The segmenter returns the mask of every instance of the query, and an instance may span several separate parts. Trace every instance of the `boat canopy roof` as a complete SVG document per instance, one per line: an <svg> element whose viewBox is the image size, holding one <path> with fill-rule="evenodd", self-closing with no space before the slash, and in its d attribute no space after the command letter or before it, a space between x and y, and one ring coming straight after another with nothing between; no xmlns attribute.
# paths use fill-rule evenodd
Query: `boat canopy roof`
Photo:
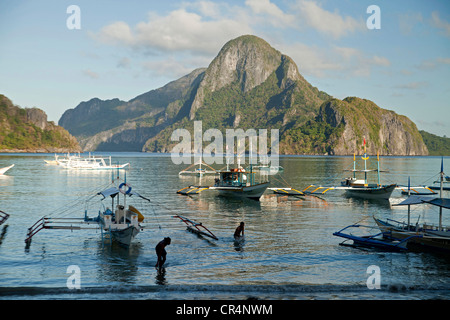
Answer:
<svg viewBox="0 0 450 320"><path fill-rule="evenodd" d="M450 209L450 198L443 198L424 196L411 196L399 204L396 204L396 206L404 205L408 205L421 204L427 203L448 209Z"/></svg>

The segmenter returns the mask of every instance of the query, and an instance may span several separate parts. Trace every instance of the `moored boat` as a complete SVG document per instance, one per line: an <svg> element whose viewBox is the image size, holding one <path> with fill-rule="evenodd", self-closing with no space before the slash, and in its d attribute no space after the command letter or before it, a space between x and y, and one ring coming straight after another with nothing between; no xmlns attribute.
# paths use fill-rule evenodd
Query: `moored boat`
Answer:
<svg viewBox="0 0 450 320"><path fill-rule="evenodd" d="M345 239L340 245L344 245L349 246L345 241L351 240L352 242L351 246L358 247L374 248L386 251L408 251L407 243L412 239L421 236L414 235L404 238L397 239L393 237L391 233L385 232L379 232L375 234L371 234L367 235L358 234L354 231L349 231L347 230L370 229L374 228L374 227L356 224L348 226L337 232L333 233L334 237L335 236L341 237Z"/></svg>
<svg viewBox="0 0 450 320"><path fill-rule="evenodd" d="M54 212L38 220L33 226L29 228L25 239L26 247L30 246L32 238L40 231L44 229L78 230L87 229L100 229L102 240L110 239L115 241L124 246L129 246L143 228L141 224L145 218L133 205L126 206L127 198L133 197L141 199L147 202L151 201L133 190L131 186L125 181L116 186L115 181L113 181L112 185L90 197L85 201L85 205L97 195L102 196L103 200L110 197L112 202L111 207L114 211L102 203L100 205L101 209L98 211L97 216L89 217L86 209L84 213L84 217L76 217L70 218L66 217L65 210L63 209L64 216L59 216L60 212ZM122 196L123 200L121 204L119 201Z"/></svg>
<svg viewBox="0 0 450 320"><path fill-rule="evenodd" d="M216 178L214 186L209 187L209 189L218 191L220 196L221 195L225 196L242 197L259 200L269 185L269 181L256 181L255 173L250 168L250 172L246 172L241 166L237 168L219 172L219 178Z"/></svg>
<svg viewBox="0 0 450 320"><path fill-rule="evenodd" d="M6 167L0 168L0 175L2 175L8 171L10 169L14 167L14 164L11 165Z"/></svg>
<svg viewBox="0 0 450 320"><path fill-rule="evenodd" d="M380 168L380 163L379 154L377 154L377 167L374 169L369 169L367 162L370 158L366 152L366 142L364 138L364 154L360 157L364 162L364 168L357 168L356 154L353 155L353 170L345 170L353 173L352 177L345 178L342 182L340 186L317 186L311 185L302 191L308 194L323 194L330 190L344 190L346 195L345 196L366 199L374 199L389 200L393 191L397 188L397 184L382 185L380 181L380 172L384 172ZM368 174L372 172L377 172L377 183L368 183ZM362 179L356 177L356 173L362 173L365 175ZM308 191L311 187L313 191Z"/></svg>
<svg viewBox="0 0 450 320"><path fill-rule="evenodd" d="M63 160L57 160L59 165L64 168L69 169L73 169L96 170L108 170L123 169L130 164L129 163L121 164L112 164L112 160L109 156L109 164L107 164L104 157L98 157L89 155L88 157L69 157Z"/></svg>
<svg viewBox="0 0 450 320"><path fill-rule="evenodd" d="M443 198L443 185L444 179L443 164L443 160L442 158L440 176L441 188L439 196L420 196L414 195L409 197L404 201L395 206L408 206L408 219L406 223L397 221L390 219L382 220L374 217L374 219L381 231L386 232L390 232L395 238L404 239L414 235L420 235L421 237L412 238L409 243L425 250L434 250L450 252L450 227L442 225L442 214L443 208L450 209L450 198ZM424 223L420 226L418 222L412 225L410 215L410 205L427 204L439 207L439 222L437 226L430 224Z"/></svg>

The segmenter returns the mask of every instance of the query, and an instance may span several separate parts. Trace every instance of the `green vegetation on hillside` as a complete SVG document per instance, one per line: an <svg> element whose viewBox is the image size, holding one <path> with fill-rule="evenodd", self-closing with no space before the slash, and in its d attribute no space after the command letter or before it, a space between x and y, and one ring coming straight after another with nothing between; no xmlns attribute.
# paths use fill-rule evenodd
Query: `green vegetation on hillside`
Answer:
<svg viewBox="0 0 450 320"><path fill-rule="evenodd" d="M322 121L317 121L311 120L306 122L303 126L289 130L286 134L281 144L282 152L290 154L330 154L338 139L343 132L345 128L344 124L334 127L327 123Z"/></svg>
<svg viewBox="0 0 450 320"><path fill-rule="evenodd" d="M27 120L27 109L23 109L19 107L14 106L10 100L3 95L0 95L0 150L9 150L13 149L24 150L33 150L50 148L61 149L61 148L73 150L79 149L78 142L65 130L49 122L45 129L40 128L34 124Z"/></svg>
<svg viewBox="0 0 450 320"><path fill-rule="evenodd" d="M441 137L427 132L422 130L420 131L419 131L423 139L423 140L427 147L429 152L429 155L438 156L449 156L450 154L450 138L445 137Z"/></svg>

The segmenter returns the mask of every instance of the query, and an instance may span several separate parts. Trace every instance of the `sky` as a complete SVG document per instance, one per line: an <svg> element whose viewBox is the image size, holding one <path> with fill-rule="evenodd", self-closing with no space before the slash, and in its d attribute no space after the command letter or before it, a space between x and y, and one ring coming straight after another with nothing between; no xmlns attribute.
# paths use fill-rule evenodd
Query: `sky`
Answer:
<svg viewBox="0 0 450 320"><path fill-rule="evenodd" d="M116 98L127 101L141 94L160 87L200 67L207 67L226 42L243 34L252 34L264 39L273 47L294 60L304 78L314 86L338 99L354 96L371 100L381 107L406 116L416 123L418 129L442 136L450 136L450 1L446 0L369 0L285 0L207 1L185 0L181 1L55 0L0 0L0 92L22 107L38 107L46 112L49 120L57 123L63 112L95 97L106 100ZM370 5L375 5L379 10L371 10ZM80 10L72 10L72 5Z"/></svg>

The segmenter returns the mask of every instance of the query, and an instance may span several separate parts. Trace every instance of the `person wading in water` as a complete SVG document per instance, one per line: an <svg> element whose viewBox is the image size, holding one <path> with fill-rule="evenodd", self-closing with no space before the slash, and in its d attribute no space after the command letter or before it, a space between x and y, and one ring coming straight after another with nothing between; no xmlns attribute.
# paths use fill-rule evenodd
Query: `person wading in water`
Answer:
<svg viewBox="0 0 450 320"><path fill-rule="evenodd" d="M161 241L159 242L155 248L155 249L157 256L157 262L154 268L159 267L160 270L161 269L166 260L166 257L167 253L165 249L165 247L171 243L171 239L170 237L166 237Z"/></svg>
<svg viewBox="0 0 450 320"><path fill-rule="evenodd" d="M235 239L239 239L239 238L244 236L244 224L245 226L244 222L241 222L239 226L237 227L235 231L234 236Z"/></svg>

